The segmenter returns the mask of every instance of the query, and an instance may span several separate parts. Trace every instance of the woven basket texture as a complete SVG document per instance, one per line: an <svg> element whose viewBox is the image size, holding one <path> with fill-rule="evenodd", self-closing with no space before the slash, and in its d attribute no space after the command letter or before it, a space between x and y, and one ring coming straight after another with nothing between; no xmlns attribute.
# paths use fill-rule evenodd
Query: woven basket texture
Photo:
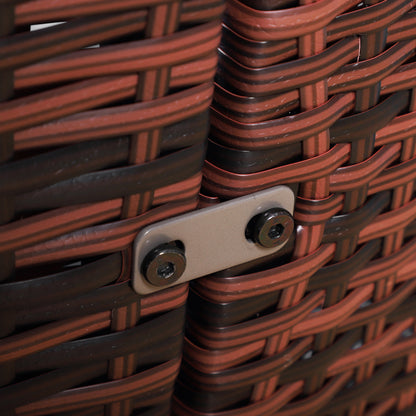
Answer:
<svg viewBox="0 0 416 416"><path fill-rule="evenodd" d="M227 0L214 101L208 155L204 170L203 191L213 202L236 197L276 185L290 185L297 191L294 216L297 231L282 253L259 262L240 266L196 281L191 286L183 364L175 397L174 413L179 416L203 415L234 416L353 416L416 415L416 225L415 179L416 175L416 2L407 0L299 0Z"/></svg>
<svg viewBox="0 0 416 416"><path fill-rule="evenodd" d="M185 284L141 299L130 287L131 247L137 232L145 225L196 208L209 124L208 113L213 91L213 79L217 65L217 50L221 33L220 17L224 8L221 0L119 0L34 0L24 1L0 0L0 281L0 415L79 415L83 416L168 415L173 387L179 368L183 339L184 307L188 289ZM44 23L59 23L48 28Z"/></svg>

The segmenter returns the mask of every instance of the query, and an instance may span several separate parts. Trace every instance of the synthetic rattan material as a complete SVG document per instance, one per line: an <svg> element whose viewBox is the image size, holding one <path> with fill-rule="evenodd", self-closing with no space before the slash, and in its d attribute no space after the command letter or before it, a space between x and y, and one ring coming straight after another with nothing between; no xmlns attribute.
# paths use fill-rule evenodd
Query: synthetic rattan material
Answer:
<svg viewBox="0 0 416 416"><path fill-rule="evenodd" d="M168 415L173 382L178 372L182 348L184 314L187 286L183 285L140 299L130 288L131 244L138 231L145 225L196 207L208 128L208 107L211 101L220 33L221 0L149 1L36 0L19 2L0 0L0 144L0 276L1 339L0 344L0 414L5 415ZM30 32L30 25L47 22L66 22L53 27Z"/></svg>
<svg viewBox="0 0 416 416"><path fill-rule="evenodd" d="M192 285L184 359L175 401L175 415L267 416L345 416L416 415L416 351L415 319L416 313L416 202L414 195L416 152L416 66L414 60L416 41L416 3L408 0L366 1L353 0L249 1L227 0L210 142L203 186L211 200L236 197L278 184L287 184L298 188L295 215L297 232L283 255L257 264L244 265L215 276L198 280Z"/></svg>

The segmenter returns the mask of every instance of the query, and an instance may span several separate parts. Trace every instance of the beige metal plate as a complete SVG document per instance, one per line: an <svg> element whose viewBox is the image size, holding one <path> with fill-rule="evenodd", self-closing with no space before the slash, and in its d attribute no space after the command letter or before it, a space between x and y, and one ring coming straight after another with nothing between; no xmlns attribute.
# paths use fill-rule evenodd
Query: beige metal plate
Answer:
<svg viewBox="0 0 416 416"><path fill-rule="evenodd" d="M203 209L198 210L151 225L142 230L136 237L134 245L133 286L135 291L140 294L149 294L165 288L154 286L147 281L141 270L142 262L149 251L162 244L177 240L181 241L185 247L186 267L181 277L175 282L167 287L188 281L271 254L281 249L285 244L271 248L264 248L246 239L245 232L248 223L252 217L272 208L283 208L293 214L295 197L291 189L285 186L278 186Z"/></svg>

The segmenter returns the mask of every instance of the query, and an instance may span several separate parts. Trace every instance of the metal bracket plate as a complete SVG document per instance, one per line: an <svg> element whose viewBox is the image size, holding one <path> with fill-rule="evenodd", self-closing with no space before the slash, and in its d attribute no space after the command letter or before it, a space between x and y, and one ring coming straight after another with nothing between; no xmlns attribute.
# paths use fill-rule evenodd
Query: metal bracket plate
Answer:
<svg viewBox="0 0 416 416"><path fill-rule="evenodd" d="M134 244L133 287L136 292L143 295L152 293L167 287L188 281L271 254L281 249L287 240L283 243L271 248L265 248L246 238L246 228L252 218L272 208L282 208L293 215L295 197L291 189L285 186L278 186L272 188L199 210L153 224L143 229L137 236ZM183 246L186 263L182 275L173 283L162 286L157 286L149 282L144 274L143 265L149 252L162 245L174 241L180 241Z"/></svg>

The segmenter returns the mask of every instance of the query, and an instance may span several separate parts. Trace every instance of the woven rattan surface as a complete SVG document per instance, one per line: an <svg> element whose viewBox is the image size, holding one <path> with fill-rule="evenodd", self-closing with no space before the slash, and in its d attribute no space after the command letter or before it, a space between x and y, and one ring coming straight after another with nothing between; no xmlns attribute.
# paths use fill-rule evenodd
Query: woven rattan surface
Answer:
<svg viewBox="0 0 416 416"><path fill-rule="evenodd" d="M50 0L15 1L1 0L0 5L0 234L0 315L0 410L1 415L166 415L170 413L170 401L181 358L187 285L183 285L140 299L130 287L131 245L138 231L145 225L196 208L208 127L208 109L212 96L220 32L221 1L212 0L161 1L157 0L108 1L72 0L63 2ZM62 22L49 28L44 23Z"/></svg>
<svg viewBox="0 0 416 416"><path fill-rule="evenodd" d="M207 162L204 169L203 189L213 203L279 184L288 184L298 189L294 216L298 230L283 254L256 264L245 265L193 282L190 297L183 365L176 393L174 410L176 415L266 416L349 416L416 415L416 337L415 333L416 301L416 203L414 196L416 149L416 65L414 61L416 41L416 2L406 0L366 1L352 0L248 1L227 0Z"/></svg>

